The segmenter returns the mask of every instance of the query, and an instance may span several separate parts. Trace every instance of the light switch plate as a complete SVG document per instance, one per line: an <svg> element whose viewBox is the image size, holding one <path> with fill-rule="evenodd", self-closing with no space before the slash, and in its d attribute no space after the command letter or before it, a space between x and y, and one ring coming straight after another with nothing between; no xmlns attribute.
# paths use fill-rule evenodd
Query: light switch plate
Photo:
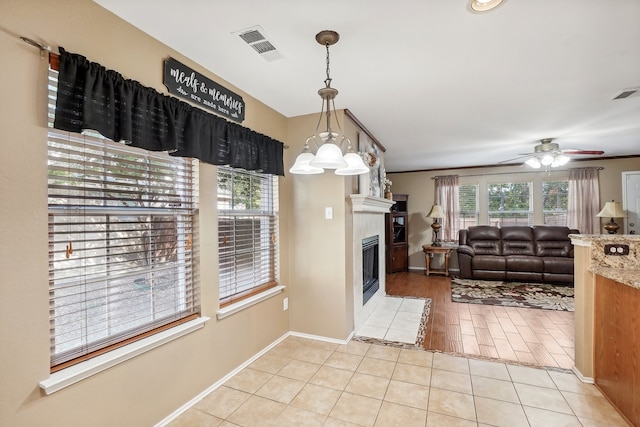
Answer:
<svg viewBox="0 0 640 427"><path fill-rule="evenodd" d="M333 208L331 207L325 207L325 219L329 220L333 219Z"/></svg>

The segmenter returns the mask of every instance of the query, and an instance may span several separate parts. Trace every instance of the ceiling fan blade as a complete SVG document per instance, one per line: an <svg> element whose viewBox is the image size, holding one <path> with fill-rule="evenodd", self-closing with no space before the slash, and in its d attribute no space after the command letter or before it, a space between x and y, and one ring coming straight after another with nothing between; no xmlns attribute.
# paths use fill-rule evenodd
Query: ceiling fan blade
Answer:
<svg viewBox="0 0 640 427"><path fill-rule="evenodd" d="M498 162L498 164L508 163L514 161L526 158L531 156L531 154L523 154L525 155L521 155L518 157L509 159Z"/></svg>
<svg viewBox="0 0 640 427"><path fill-rule="evenodd" d="M562 153L568 155L600 155L604 154L604 151L598 150L588 150L568 149L564 149L566 150L562 150Z"/></svg>

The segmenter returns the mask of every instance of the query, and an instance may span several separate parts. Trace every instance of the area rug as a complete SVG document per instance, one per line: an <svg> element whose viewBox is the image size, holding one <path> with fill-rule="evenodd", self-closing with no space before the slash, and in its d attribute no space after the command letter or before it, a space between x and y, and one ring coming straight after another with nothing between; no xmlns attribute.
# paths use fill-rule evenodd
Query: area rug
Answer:
<svg viewBox="0 0 640 427"><path fill-rule="evenodd" d="M523 307L563 311L574 311L574 286L568 286L547 284L475 280L454 278L451 285L452 289L452 302L491 305Z"/></svg>
<svg viewBox="0 0 640 427"><path fill-rule="evenodd" d="M431 307L431 298L415 298L416 299L423 299L425 302L415 342L413 344L404 342L392 341L387 340L356 335L352 339L355 341L363 342L373 344L382 345L405 349L423 349L424 339L425 341L426 325L427 325ZM404 298L414 298L405 296Z"/></svg>

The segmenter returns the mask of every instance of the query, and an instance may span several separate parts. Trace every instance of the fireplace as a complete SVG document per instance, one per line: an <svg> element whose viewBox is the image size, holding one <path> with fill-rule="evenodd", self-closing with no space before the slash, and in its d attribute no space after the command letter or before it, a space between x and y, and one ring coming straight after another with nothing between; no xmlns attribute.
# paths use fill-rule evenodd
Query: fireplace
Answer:
<svg viewBox="0 0 640 427"><path fill-rule="evenodd" d="M379 287L379 236L372 236L362 240L362 260L363 282L363 305L378 291Z"/></svg>

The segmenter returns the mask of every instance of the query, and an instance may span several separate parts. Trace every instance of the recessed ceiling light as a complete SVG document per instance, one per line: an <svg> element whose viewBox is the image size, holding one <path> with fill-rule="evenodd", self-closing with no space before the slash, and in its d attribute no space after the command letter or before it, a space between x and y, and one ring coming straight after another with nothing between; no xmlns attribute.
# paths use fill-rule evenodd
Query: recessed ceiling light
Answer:
<svg viewBox="0 0 640 427"><path fill-rule="evenodd" d="M491 10L497 7L502 4L504 0L470 0L470 7L473 12L486 12Z"/></svg>

